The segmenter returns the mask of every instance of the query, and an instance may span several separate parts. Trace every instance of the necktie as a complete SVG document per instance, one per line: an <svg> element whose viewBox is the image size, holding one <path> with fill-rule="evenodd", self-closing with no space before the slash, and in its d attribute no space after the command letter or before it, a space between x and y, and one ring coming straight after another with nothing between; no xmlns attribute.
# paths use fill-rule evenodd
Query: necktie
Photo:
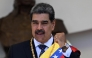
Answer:
<svg viewBox="0 0 92 58"><path fill-rule="evenodd" d="M45 52L46 45L42 45L42 44L38 46L41 50L39 57Z"/></svg>

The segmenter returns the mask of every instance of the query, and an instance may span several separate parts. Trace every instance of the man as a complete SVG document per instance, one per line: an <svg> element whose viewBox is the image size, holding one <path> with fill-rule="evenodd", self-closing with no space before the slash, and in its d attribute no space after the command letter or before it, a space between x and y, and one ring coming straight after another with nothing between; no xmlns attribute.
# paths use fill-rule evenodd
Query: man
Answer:
<svg viewBox="0 0 92 58"><path fill-rule="evenodd" d="M53 7L51 5L44 3L40 3L36 5L32 8L30 15L31 17L31 22L32 32L33 38L31 38L31 40L23 42L19 44L13 45L10 49L9 54L9 58L40 58L40 55L41 57L43 52L43 55L46 51L47 50L51 47L50 46L54 44L54 43L58 43L59 45L62 50L62 52L64 56L64 58L80 58L80 51L73 47L75 49L71 49L73 48L65 43L67 43L65 38L65 34L63 33L57 33L53 38L52 31L54 30L55 24L55 19L54 21L55 17L55 13ZM46 58L46 57L47 56L43 57Z"/></svg>

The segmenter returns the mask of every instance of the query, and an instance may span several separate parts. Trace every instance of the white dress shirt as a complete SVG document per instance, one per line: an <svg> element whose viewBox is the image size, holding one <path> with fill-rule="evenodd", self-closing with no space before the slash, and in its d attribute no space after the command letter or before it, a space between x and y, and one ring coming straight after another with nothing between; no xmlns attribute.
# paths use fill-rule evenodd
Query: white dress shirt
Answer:
<svg viewBox="0 0 92 58"><path fill-rule="evenodd" d="M34 37L34 44L36 49L37 55L38 58L39 58L39 57L41 50L38 46L39 45L43 43L38 42ZM43 44L47 46L45 49L45 51L52 45L53 41L53 36L51 34L51 38L45 43ZM69 47L66 52L62 52L64 56L69 57L72 51L70 47Z"/></svg>

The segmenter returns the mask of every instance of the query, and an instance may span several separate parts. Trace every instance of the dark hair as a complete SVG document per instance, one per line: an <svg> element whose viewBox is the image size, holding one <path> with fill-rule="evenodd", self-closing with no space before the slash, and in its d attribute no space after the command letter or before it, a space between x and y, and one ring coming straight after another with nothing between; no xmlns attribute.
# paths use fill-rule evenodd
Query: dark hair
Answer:
<svg viewBox="0 0 92 58"><path fill-rule="evenodd" d="M51 22L55 19L55 14L54 10L52 6L46 3L39 3L33 7L30 14L31 16L31 21L32 19L32 15L35 13L39 14L44 13L45 13L49 14L49 18Z"/></svg>

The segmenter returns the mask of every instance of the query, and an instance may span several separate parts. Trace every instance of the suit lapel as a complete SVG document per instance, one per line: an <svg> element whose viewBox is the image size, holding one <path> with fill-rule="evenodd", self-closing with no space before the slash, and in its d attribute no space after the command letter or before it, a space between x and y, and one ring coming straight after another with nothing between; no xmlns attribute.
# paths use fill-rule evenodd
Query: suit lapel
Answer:
<svg viewBox="0 0 92 58"><path fill-rule="evenodd" d="M32 41L34 51L35 55L35 58L38 58L37 55L36 49L35 48L34 41Z"/></svg>
<svg viewBox="0 0 92 58"><path fill-rule="evenodd" d="M53 40L52 44L54 44L54 37Z"/></svg>
<svg viewBox="0 0 92 58"><path fill-rule="evenodd" d="M33 57L30 44L30 39L25 45L24 49L25 47L24 51L25 49L25 53L27 57L28 58L33 58ZM33 40L32 43L35 55L35 58L37 58L37 54L34 44Z"/></svg>
<svg viewBox="0 0 92 58"><path fill-rule="evenodd" d="M25 47L24 51L25 49L25 53L27 57L28 58L32 58L32 56L30 44L30 39L25 45L24 49Z"/></svg>

